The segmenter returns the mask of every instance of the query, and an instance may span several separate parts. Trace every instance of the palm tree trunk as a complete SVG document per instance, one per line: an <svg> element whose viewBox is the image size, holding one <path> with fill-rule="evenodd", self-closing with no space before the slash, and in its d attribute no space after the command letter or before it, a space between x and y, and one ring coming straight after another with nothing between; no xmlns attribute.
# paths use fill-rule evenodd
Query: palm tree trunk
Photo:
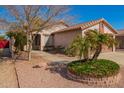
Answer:
<svg viewBox="0 0 124 93"><path fill-rule="evenodd" d="M89 50L85 50L84 54L83 52L84 60L88 61L89 59Z"/></svg>
<svg viewBox="0 0 124 93"><path fill-rule="evenodd" d="M92 58L92 60L96 60L100 54L102 50L102 45L100 43L97 47L95 52Z"/></svg>

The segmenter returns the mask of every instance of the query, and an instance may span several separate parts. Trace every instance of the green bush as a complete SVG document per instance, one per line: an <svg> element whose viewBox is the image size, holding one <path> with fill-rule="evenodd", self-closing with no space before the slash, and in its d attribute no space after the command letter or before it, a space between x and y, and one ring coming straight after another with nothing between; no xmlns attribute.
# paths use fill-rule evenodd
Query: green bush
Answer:
<svg viewBox="0 0 124 93"><path fill-rule="evenodd" d="M15 38L15 42L14 46L16 47L16 51L24 50L23 49L24 47L27 43L27 37L25 32L23 31L15 31L17 32L13 31L10 31L6 33L8 37L11 37L9 38L14 37Z"/></svg>
<svg viewBox="0 0 124 93"><path fill-rule="evenodd" d="M68 64L67 69L72 73L79 76L83 76L98 77L106 77L110 76L115 75L119 72L120 68L120 66L116 63L112 61L104 59L100 59L96 60L90 61L85 62L84 60L84 63L80 61L74 61Z"/></svg>
<svg viewBox="0 0 124 93"><path fill-rule="evenodd" d="M5 39L5 35L0 35L0 40L4 40Z"/></svg>

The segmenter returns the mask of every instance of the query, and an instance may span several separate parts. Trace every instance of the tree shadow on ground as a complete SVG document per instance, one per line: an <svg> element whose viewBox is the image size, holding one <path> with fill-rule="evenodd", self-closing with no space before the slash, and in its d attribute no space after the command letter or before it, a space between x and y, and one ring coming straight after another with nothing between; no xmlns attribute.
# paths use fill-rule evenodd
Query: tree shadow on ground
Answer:
<svg viewBox="0 0 124 93"><path fill-rule="evenodd" d="M47 70L49 70L51 73L56 74L57 73L61 75L62 77L67 79L70 80L68 76L67 75L67 68L66 68L68 63L70 62L66 61L60 61L58 62L54 62L48 63L48 68L44 69Z"/></svg>
<svg viewBox="0 0 124 93"><path fill-rule="evenodd" d="M8 62L6 61L11 60L11 58L5 57L0 57L0 63L3 62Z"/></svg>
<svg viewBox="0 0 124 93"><path fill-rule="evenodd" d="M63 61L51 62L47 64L48 66L49 67L44 70L49 70L51 73L56 74L56 73L59 74L64 78L70 80L72 80L72 79L68 77L67 70L67 64L70 63L70 61L64 61L63 59ZM71 61L72 62L79 62L79 59L74 61ZM82 61L83 62L87 61L83 59L81 60L80 61ZM74 80L73 80L73 81L78 82Z"/></svg>

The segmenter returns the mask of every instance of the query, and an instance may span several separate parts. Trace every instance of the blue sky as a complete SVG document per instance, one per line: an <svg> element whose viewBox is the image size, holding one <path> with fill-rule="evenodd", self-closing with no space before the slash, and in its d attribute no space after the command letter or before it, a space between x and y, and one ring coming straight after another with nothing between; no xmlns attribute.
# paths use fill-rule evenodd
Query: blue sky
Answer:
<svg viewBox="0 0 124 93"><path fill-rule="evenodd" d="M96 5L93 6L89 5L74 5L76 6L71 5L70 7L71 9L69 13L72 15L76 16L78 17L74 20L77 20L74 22L79 23L81 23L97 19L102 18L106 19L115 29L124 29L124 6L116 6L118 5L113 6L109 6L103 5L105 6L99 5L100 6ZM13 20L12 16L10 16L8 11L1 6L0 7L0 17L7 18L9 20Z"/></svg>
<svg viewBox="0 0 124 93"><path fill-rule="evenodd" d="M78 21L79 23L83 22L97 19L102 18L106 19L115 29L124 29L124 6L116 6L118 5L112 6L108 6L104 5L106 6L98 5L100 6L93 5L95 6L88 5L90 6L86 5L81 5L83 6L71 6L72 9L70 13L76 15L74 14L79 15Z"/></svg>

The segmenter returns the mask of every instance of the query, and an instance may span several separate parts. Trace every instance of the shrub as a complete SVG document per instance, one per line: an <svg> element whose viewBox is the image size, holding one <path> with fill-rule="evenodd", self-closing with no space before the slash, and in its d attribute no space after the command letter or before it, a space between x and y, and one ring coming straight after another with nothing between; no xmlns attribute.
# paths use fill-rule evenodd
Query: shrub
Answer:
<svg viewBox="0 0 124 93"><path fill-rule="evenodd" d="M0 35L0 40L4 40L5 39L5 35Z"/></svg>
<svg viewBox="0 0 124 93"><path fill-rule="evenodd" d="M70 72L76 75L80 76L84 76L97 77L106 77L110 76L115 75L118 73L120 68L118 64L112 61L104 59L99 59L97 60L89 61L85 62L84 60L84 63L80 61L74 61L68 64L67 68L69 72Z"/></svg>
<svg viewBox="0 0 124 93"><path fill-rule="evenodd" d="M17 51L23 50L24 47L27 43L27 37L25 32L21 31L10 31L6 33L8 37L11 37L9 38L14 37L15 38L15 42L14 46L15 46Z"/></svg>

